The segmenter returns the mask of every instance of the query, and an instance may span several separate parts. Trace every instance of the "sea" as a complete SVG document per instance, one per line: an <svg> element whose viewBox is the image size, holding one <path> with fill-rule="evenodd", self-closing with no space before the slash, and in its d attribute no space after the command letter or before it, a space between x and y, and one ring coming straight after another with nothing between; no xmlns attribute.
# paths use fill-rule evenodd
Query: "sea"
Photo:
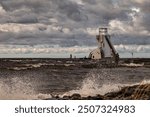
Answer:
<svg viewBox="0 0 150 117"><path fill-rule="evenodd" d="M23 45L18 47L16 44L14 48L14 46L10 45L5 46L1 45L0 48L0 98L5 100L12 99L21 100L19 99L28 100L39 100L44 99L51 98L55 95L62 97L66 95L71 95L77 93L83 96L94 96L98 94L104 95L109 92L119 91L121 87L130 86L137 84L146 83L150 83L150 67L144 67L143 63L139 64L127 64L128 67L105 68L101 68L91 67L94 62L84 59L77 59L81 57L86 58L88 52L96 47L77 47L59 48L61 47L55 48L51 48L48 46L33 46L31 47ZM139 46L135 45L119 45L114 47L118 51L122 58L133 58L142 57L149 58L150 47L149 45L145 46L143 45ZM69 54L73 54L75 61L69 58Z"/></svg>

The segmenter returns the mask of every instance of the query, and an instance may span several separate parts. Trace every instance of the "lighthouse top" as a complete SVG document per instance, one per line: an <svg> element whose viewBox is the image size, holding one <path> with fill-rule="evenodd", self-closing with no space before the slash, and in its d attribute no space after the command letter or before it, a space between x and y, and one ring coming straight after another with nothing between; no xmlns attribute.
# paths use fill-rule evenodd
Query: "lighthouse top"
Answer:
<svg viewBox="0 0 150 117"><path fill-rule="evenodd" d="M99 34L103 35L107 35L108 33L108 32L107 28L99 28Z"/></svg>

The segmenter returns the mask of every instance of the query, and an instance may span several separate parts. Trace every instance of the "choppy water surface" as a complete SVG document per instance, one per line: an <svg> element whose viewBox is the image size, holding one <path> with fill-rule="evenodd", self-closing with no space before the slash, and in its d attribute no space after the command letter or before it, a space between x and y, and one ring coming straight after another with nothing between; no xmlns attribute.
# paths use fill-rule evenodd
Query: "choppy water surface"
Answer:
<svg viewBox="0 0 150 117"><path fill-rule="evenodd" d="M131 68L129 67L107 68L95 68L88 65L89 61L78 60L74 62L70 60L63 60L55 59L51 60L29 59L31 60L25 59L2 59L0 62L0 99L41 99L50 98L52 94L61 96L66 95L70 95L74 93L78 93L84 96L93 96L97 94L103 94L114 91L119 90L119 88L128 85L132 85L140 83L143 81L148 82L150 81L150 68L142 67L135 67Z"/></svg>

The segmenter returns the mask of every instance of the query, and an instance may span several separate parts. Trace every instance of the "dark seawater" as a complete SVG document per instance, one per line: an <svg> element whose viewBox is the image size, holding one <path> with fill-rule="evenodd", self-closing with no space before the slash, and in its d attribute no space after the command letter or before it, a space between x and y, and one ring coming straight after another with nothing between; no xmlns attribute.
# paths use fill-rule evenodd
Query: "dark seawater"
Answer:
<svg viewBox="0 0 150 117"><path fill-rule="evenodd" d="M84 96L93 96L97 94L103 94L114 91L119 90L120 87L137 84L143 82L149 83L150 79L150 68L142 67L128 67L106 68L98 68L94 66L96 64L95 61L85 60L79 59L75 60L67 59L1 59L0 62L0 99L42 99L51 98L51 95L59 95L60 97L64 95L71 95L74 93L78 93Z"/></svg>

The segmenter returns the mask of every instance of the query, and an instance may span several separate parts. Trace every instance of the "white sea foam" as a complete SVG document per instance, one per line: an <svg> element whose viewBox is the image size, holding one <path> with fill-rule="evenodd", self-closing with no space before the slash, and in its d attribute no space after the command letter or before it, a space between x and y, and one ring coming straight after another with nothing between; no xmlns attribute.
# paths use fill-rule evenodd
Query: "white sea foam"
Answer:
<svg viewBox="0 0 150 117"><path fill-rule="evenodd" d="M132 67L140 67L144 66L144 63L140 64L132 63L128 63L130 64L122 64L123 66Z"/></svg>
<svg viewBox="0 0 150 117"><path fill-rule="evenodd" d="M25 67L18 67L8 68L6 69L19 70L17 71L22 70L24 70L32 68L38 68L42 66L49 65L53 66L54 64L53 63L49 64L45 63L38 63L36 64L26 64ZM65 66L68 66L73 65L75 64L65 64Z"/></svg>

